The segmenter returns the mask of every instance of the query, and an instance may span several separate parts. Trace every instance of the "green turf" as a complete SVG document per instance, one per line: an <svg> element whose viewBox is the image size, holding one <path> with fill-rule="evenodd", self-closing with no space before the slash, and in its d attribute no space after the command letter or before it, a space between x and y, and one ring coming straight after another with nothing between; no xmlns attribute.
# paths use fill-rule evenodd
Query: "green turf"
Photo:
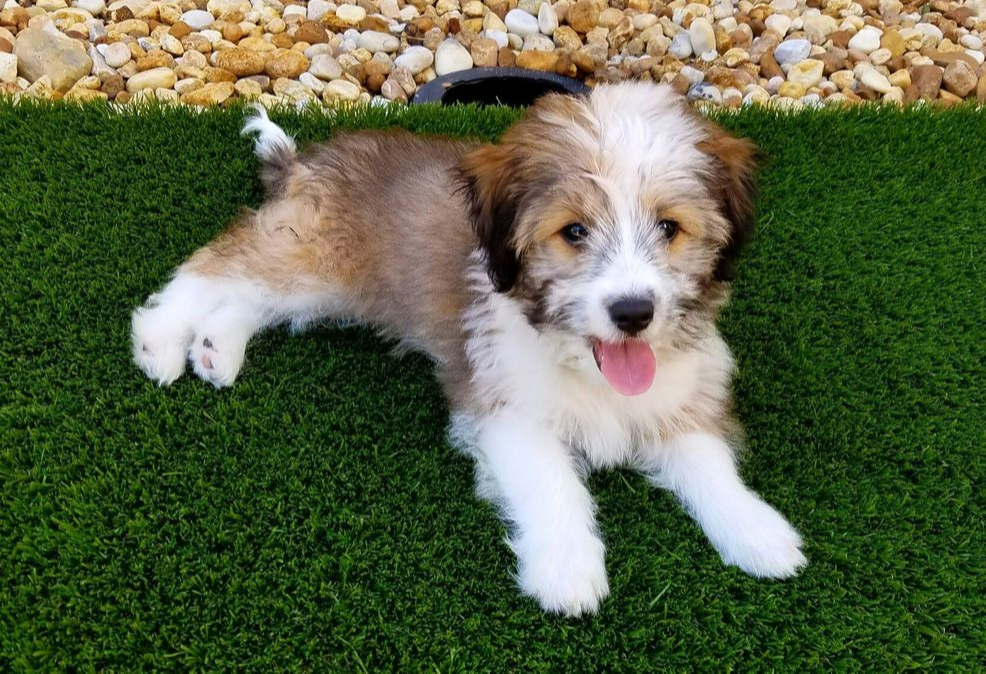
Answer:
<svg viewBox="0 0 986 674"><path fill-rule="evenodd" d="M514 590L511 558L493 509L473 498L471 464L445 443L446 406L423 358L391 359L387 345L362 330L319 329L294 338L277 331L255 341L236 387L219 392L191 376L157 389L129 361L129 314L187 254L213 237L242 205L260 201L256 162L238 129L243 111L189 112L151 109L141 117L92 108L0 106L0 669L287 668L326 670L577 670L630 668L895 670L927 666L975 668L986 663L986 365L986 115L966 108L940 113L869 109L793 116L751 110L723 122L760 143L770 158L762 177L761 230L744 263L723 328L741 363L736 390L751 449L743 473L804 535L810 567L791 583L756 581L723 564L673 499L629 471L594 476L613 592L598 615L578 622L546 616ZM401 117L370 110L337 117L281 115L283 124L302 138L325 138L336 128L399 125L421 131L494 137L515 113L415 109Z"/></svg>

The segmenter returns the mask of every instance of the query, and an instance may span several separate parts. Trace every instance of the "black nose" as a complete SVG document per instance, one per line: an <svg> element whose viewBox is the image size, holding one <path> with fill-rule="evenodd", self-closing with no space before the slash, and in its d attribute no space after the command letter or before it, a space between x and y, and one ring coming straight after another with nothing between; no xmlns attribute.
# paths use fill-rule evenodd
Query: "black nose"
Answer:
<svg viewBox="0 0 986 674"><path fill-rule="evenodd" d="M654 304L652 300L645 298L623 297L609 305L608 309L611 319L618 328L627 334L634 335L644 330L652 322L654 314Z"/></svg>

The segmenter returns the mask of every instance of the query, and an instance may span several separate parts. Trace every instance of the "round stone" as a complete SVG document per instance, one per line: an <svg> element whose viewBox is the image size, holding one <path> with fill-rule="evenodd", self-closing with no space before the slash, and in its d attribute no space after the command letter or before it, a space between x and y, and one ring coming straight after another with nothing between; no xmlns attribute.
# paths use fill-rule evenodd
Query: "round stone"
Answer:
<svg viewBox="0 0 986 674"><path fill-rule="evenodd" d="M405 68L410 71L413 75L417 75L431 66L434 61L434 56L432 52L425 47L416 45L409 47L395 59L394 64L396 68Z"/></svg>
<svg viewBox="0 0 986 674"><path fill-rule="evenodd" d="M549 3L545 2L539 7L537 21L540 32L548 36L552 36L559 25L557 15L554 9Z"/></svg>
<svg viewBox="0 0 986 674"><path fill-rule="evenodd" d="M880 48L880 41L882 34L882 30L873 26L865 26L855 35L849 40L848 48L865 54L869 54Z"/></svg>
<svg viewBox="0 0 986 674"><path fill-rule="evenodd" d="M355 25L360 23L366 18L367 14L366 10L356 5L341 5L336 10L336 18L343 22Z"/></svg>
<svg viewBox="0 0 986 674"><path fill-rule="evenodd" d="M310 64L309 60L302 53L291 50L286 50L270 58L265 64L264 71L271 79L284 78L294 79L307 70Z"/></svg>
<svg viewBox="0 0 986 674"><path fill-rule="evenodd" d="M387 33L375 31L366 31L361 33L357 41L357 46L374 53L380 52L387 53L391 53L397 51L400 46L400 40L396 37Z"/></svg>
<svg viewBox="0 0 986 674"><path fill-rule="evenodd" d="M674 37L668 49L668 53L680 60L684 60L691 56L692 52L692 48L689 36L686 31L679 31Z"/></svg>
<svg viewBox="0 0 986 674"><path fill-rule="evenodd" d="M319 79L326 81L337 79L342 76L342 67L334 57L328 54L319 54L312 57L308 72Z"/></svg>
<svg viewBox="0 0 986 674"><path fill-rule="evenodd" d="M808 40L799 38L786 40L776 47L773 56L779 65L797 63L807 58L811 50L811 44Z"/></svg>
<svg viewBox="0 0 986 674"><path fill-rule="evenodd" d="M328 83L323 90L323 98L326 102L343 101L354 101L358 99L360 94L360 89L358 85L346 80L339 79Z"/></svg>
<svg viewBox="0 0 986 674"><path fill-rule="evenodd" d="M264 53L243 48L237 46L236 48L220 51L214 56L216 67L229 71L238 77L256 75L264 72L266 60Z"/></svg>
<svg viewBox="0 0 986 674"><path fill-rule="evenodd" d="M693 20L688 30L688 34L692 52L699 55L711 52L715 53L717 48L714 30L708 20L700 17Z"/></svg>
<svg viewBox="0 0 986 674"><path fill-rule="evenodd" d="M129 48L125 43L118 42L107 45L103 53L103 57L109 67L119 68L131 60L132 54Z"/></svg>
<svg viewBox="0 0 986 674"><path fill-rule="evenodd" d="M722 95L718 88L713 84L706 82L699 82L691 86L688 91L687 98L693 101L704 101L716 104L722 103Z"/></svg>
<svg viewBox="0 0 986 674"><path fill-rule="evenodd" d="M473 65L473 61L471 55L460 43L453 39L447 39L439 45L434 58L435 72L439 76L454 72L470 69Z"/></svg>
<svg viewBox="0 0 986 674"><path fill-rule="evenodd" d="M537 34L539 31L539 20L527 12L520 9L513 9L506 14L504 21L508 32L513 33L523 38L531 34Z"/></svg>
<svg viewBox="0 0 986 674"><path fill-rule="evenodd" d="M181 20L189 26L194 31L200 31L205 29L212 25L215 21L214 16L209 12L202 10L191 10L181 14Z"/></svg>
<svg viewBox="0 0 986 674"><path fill-rule="evenodd" d="M884 94L889 93L893 87L887 77L872 67L865 67L859 77L861 84L870 88L879 93Z"/></svg>
<svg viewBox="0 0 986 674"><path fill-rule="evenodd" d="M787 75L788 81L797 83L808 89L816 86L822 81L824 69L824 64L821 60L807 59L796 64L792 65Z"/></svg>
<svg viewBox="0 0 986 674"><path fill-rule="evenodd" d="M127 82L127 91L132 94L145 89L155 89L160 88L169 89L173 88L177 81L177 77L174 71L169 68L162 67L150 69L133 75Z"/></svg>

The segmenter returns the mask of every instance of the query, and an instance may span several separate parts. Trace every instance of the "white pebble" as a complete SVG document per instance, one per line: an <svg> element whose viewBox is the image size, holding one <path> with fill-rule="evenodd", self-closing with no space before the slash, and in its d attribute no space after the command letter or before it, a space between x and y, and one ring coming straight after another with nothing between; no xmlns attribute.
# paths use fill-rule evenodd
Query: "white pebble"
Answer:
<svg viewBox="0 0 986 674"><path fill-rule="evenodd" d="M716 52L716 43L714 31L710 23L707 19L699 17L693 20L688 30L689 37L692 51L696 54L703 54L707 52Z"/></svg>
<svg viewBox="0 0 986 674"><path fill-rule="evenodd" d="M962 36L959 40L959 42L962 46L972 50L982 50L984 44L982 38L970 33Z"/></svg>
<svg viewBox="0 0 986 674"><path fill-rule="evenodd" d="M202 10L191 10L181 14L181 20L189 26L193 31L199 31L207 28L214 23L215 17L209 12Z"/></svg>
<svg viewBox="0 0 986 674"><path fill-rule="evenodd" d="M552 52L555 48L554 42L549 38L543 35L537 34L531 34L526 37L523 44L522 51L539 51Z"/></svg>
<svg viewBox="0 0 986 674"><path fill-rule="evenodd" d="M395 59L394 64L395 68L406 68L413 75L417 75L431 66L434 61L434 56L430 50L423 46L418 45L409 47Z"/></svg>
<svg viewBox="0 0 986 674"><path fill-rule="evenodd" d="M887 77L872 67L868 66L862 69L859 79L862 84L882 94L889 93L893 87Z"/></svg>
<svg viewBox="0 0 986 674"><path fill-rule="evenodd" d="M482 36L495 41L500 49L508 45L508 35L506 32L495 30L487 30L483 32Z"/></svg>
<svg viewBox="0 0 986 674"><path fill-rule="evenodd" d="M436 51L434 65L435 71L439 76L467 69L472 68L473 62L471 55L460 43L453 39L447 39L441 43Z"/></svg>
<svg viewBox="0 0 986 674"><path fill-rule="evenodd" d="M361 34L357 42L358 46L367 50L373 53L381 52L390 53L397 51L400 46L400 40L396 37L387 33L375 31L366 31Z"/></svg>
<svg viewBox="0 0 986 674"><path fill-rule="evenodd" d="M696 84L703 81L705 78L705 73L699 69L689 66L685 66L681 68L680 73L690 84Z"/></svg>
<svg viewBox="0 0 986 674"><path fill-rule="evenodd" d="M77 0L74 7L87 11L95 17L100 15L105 11L106 7L104 0Z"/></svg>
<svg viewBox="0 0 986 674"><path fill-rule="evenodd" d="M545 2L539 7L537 21L540 32L550 37L558 27L558 19L554 9L549 3Z"/></svg>
<svg viewBox="0 0 986 674"><path fill-rule="evenodd" d="M773 55L778 64L793 63L799 62L807 58L811 50L811 43L805 39L791 39L783 42L776 47Z"/></svg>
<svg viewBox="0 0 986 674"><path fill-rule="evenodd" d="M674 37L667 51L681 61L692 55L692 48L689 36L686 31L679 31Z"/></svg>
<svg viewBox="0 0 986 674"><path fill-rule="evenodd" d="M848 45L850 49L857 50L868 55L880 48L880 40L882 36L882 30L873 26L866 26L850 39Z"/></svg>
<svg viewBox="0 0 986 674"><path fill-rule="evenodd" d="M359 86L346 80L339 79L328 83L324 88L323 93L323 97L327 100L356 100L359 98L360 90Z"/></svg>
<svg viewBox="0 0 986 674"><path fill-rule="evenodd" d="M791 18L782 14L775 14L766 18L764 22L767 28L777 32L782 38L787 35L788 32L791 28L793 23Z"/></svg>
<svg viewBox="0 0 986 674"><path fill-rule="evenodd" d="M120 42L108 44L103 52L103 57L109 67L119 68L131 60L132 54L127 44Z"/></svg>
<svg viewBox="0 0 986 674"><path fill-rule="evenodd" d="M348 23L357 24L364 20L367 14L364 8L354 5L342 5L337 8L336 13L337 18ZM287 7L285 10L285 15L287 15Z"/></svg>
<svg viewBox="0 0 986 674"><path fill-rule="evenodd" d="M336 4L325 0L309 0L307 8L307 19L310 21L317 21L320 19L331 10L336 8Z"/></svg>
<svg viewBox="0 0 986 674"><path fill-rule="evenodd" d="M335 58L329 54L320 54L312 57L308 72L319 79L329 81L340 78L342 74L342 68Z"/></svg>
<svg viewBox="0 0 986 674"><path fill-rule="evenodd" d="M517 35L523 38L528 35L538 33L539 29L539 23L538 19L521 9L513 9L506 14L504 22L509 32Z"/></svg>

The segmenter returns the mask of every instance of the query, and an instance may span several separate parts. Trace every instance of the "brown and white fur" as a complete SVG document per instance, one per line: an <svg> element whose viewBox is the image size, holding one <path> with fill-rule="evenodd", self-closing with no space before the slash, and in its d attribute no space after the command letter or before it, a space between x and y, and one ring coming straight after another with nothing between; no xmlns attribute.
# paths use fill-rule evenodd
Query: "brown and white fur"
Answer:
<svg viewBox="0 0 986 674"><path fill-rule="evenodd" d="M574 615L595 611L608 590L602 543L584 476L591 469L631 465L676 494L726 562L758 577L789 578L806 563L797 531L739 479L735 451L739 427L731 411L730 388L733 360L714 323L725 301L739 248L752 228L755 148L695 114L669 88L643 82L598 87L585 98L546 95L494 146L387 131L352 133L297 154L293 141L261 112L244 129L255 133L269 198L258 211L247 213L178 268L172 280L133 314L133 357L148 377L167 385L182 374L187 360L200 377L218 387L234 383L252 334L279 323L298 328L324 319L356 320L430 356L452 407L452 441L476 458L478 493L496 503L510 526L509 543L517 557L519 588L549 611ZM603 359L631 347L657 367L634 395L623 395L603 376ZM637 314L629 324L614 314L615 303L630 298ZM638 365L624 363L616 376L638 377Z"/></svg>

